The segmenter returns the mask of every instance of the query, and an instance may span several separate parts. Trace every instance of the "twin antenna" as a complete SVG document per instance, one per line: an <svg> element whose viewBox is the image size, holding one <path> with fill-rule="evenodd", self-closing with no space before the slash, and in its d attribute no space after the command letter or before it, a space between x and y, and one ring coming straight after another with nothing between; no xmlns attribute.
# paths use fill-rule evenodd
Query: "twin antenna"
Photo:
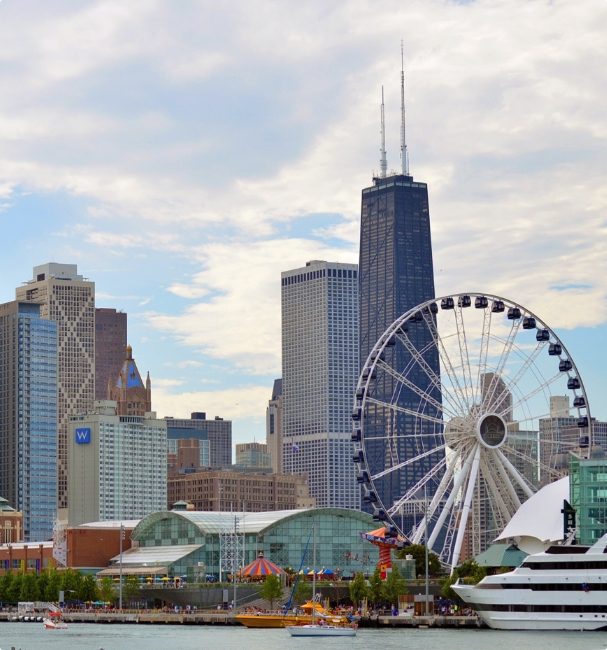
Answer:
<svg viewBox="0 0 607 650"><path fill-rule="evenodd" d="M401 174L409 176L409 165L406 141L404 87L404 52L403 43L401 39L401 134L400 150L401 166ZM385 121L384 98L384 89L382 85L381 118L381 135L380 158L380 178L385 178L387 174L387 158L385 144Z"/></svg>

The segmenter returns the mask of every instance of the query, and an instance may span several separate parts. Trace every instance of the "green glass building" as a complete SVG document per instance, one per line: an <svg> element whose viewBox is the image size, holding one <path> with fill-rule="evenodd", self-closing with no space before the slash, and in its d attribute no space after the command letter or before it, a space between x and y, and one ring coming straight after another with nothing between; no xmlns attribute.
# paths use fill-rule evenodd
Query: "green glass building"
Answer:
<svg viewBox="0 0 607 650"><path fill-rule="evenodd" d="M576 511L577 542L582 545L591 545L607 532L607 458L603 456L584 459L572 454L570 460L570 504Z"/></svg>
<svg viewBox="0 0 607 650"><path fill-rule="evenodd" d="M123 553L123 571L125 575L187 577L188 581L199 581L209 575L219 578L225 559L226 545L235 531L244 545L236 566L237 570L255 559L262 552L266 558L283 568L311 570L313 562L313 529L316 540L316 570L329 569L345 577L352 576L357 572L372 573L378 560L377 550L359 535L377 527L371 516L363 512L337 508L318 508L314 509L247 513L237 512L205 512L182 510L155 513L141 520L132 533L133 548ZM110 573L119 565L120 557L115 557L113 566L103 572Z"/></svg>

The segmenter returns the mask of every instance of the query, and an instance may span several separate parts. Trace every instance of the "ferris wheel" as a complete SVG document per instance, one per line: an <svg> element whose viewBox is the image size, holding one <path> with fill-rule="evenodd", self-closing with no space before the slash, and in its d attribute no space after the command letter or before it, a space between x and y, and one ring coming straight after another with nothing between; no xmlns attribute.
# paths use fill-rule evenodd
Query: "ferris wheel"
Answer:
<svg viewBox="0 0 607 650"><path fill-rule="evenodd" d="M363 500L372 508L375 518L389 523L414 543L425 543L450 567L484 550L504 528L522 503L542 486L568 474L569 451L576 450L584 457L591 446L591 417L582 379L564 344L548 325L518 303L488 294L472 293L451 295L425 302L406 312L386 329L371 351L359 377L354 405L352 438L358 483L363 487Z"/></svg>

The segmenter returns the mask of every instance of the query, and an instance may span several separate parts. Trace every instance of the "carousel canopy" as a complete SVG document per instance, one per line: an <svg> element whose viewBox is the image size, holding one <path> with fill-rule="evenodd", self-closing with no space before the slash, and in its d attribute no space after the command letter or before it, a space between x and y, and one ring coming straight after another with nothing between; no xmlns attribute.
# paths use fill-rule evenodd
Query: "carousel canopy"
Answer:
<svg viewBox="0 0 607 650"><path fill-rule="evenodd" d="M243 568L238 574L242 577L261 577L271 575L279 575L285 572L280 567L264 557L263 553L259 553L259 556L252 562Z"/></svg>

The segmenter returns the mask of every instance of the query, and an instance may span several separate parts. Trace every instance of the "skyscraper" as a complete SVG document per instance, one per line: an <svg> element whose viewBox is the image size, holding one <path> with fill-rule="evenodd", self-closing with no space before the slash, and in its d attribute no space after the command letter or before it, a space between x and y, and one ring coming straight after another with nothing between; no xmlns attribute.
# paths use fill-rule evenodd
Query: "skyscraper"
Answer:
<svg viewBox="0 0 607 650"><path fill-rule="evenodd" d="M10 302L0 306L0 492L15 508L23 513L23 533L25 541L42 541L51 539L57 507L57 324L40 318L40 305L26 303Z"/></svg>
<svg viewBox="0 0 607 650"><path fill-rule="evenodd" d="M114 382L124 359L124 352L127 345L127 314L110 308L95 308L95 399L100 400L108 399L108 381Z"/></svg>
<svg viewBox="0 0 607 650"><path fill-rule="evenodd" d="M362 190L359 269L360 287L360 363L362 367L375 344L388 326L409 309L435 297L428 194L427 184L414 180L409 171L407 149L405 139L404 76L401 71L401 171L388 174L385 145L383 90L381 108L382 136L380 166L380 176L373 178L373 185ZM401 385L392 375L384 374L375 396L389 404L397 394L396 408L389 413L380 407L370 407L365 428L367 462L373 474L385 468L388 438L390 442L391 466L413 456L413 450L408 448L399 431L412 430L412 421L406 410L418 411L419 399L415 389ZM415 475L409 467L391 473L390 480L384 483L385 493L379 496L388 507L409 488L421 478L422 474ZM408 343L419 351L425 350L432 340L428 327L421 322L411 324L407 333ZM405 368L412 360L411 354L401 342L396 341L396 345L386 350L387 361L392 368ZM417 373L410 376L419 390L430 392L435 400L440 401L440 392L431 386L428 376L417 363ZM438 355L435 350L423 355L436 377L440 376ZM425 473L436 464L437 458L430 456L416 466ZM440 411L428 415L441 418Z"/></svg>
<svg viewBox="0 0 607 650"><path fill-rule="evenodd" d="M283 469L285 473L307 473L312 497L316 498L318 507L333 507L360 508L360 500L352 461L351 430L351 409L358 371L358 273L356 265L311 260L304 267L282 273L282 329Z"/></svg>
<svg viewBox="0 0 607 650"><path fill-rule="evenodd" d="M48 263L34 268L33 279L16 289L16 299L20 302L31 302L39 304L41 317L56 322L58 329L58 505L61 509L67 506L67 435L70 416L91 411L94 402L95 380L95 285L77 273L77 264L66 264Z"/></svg>

